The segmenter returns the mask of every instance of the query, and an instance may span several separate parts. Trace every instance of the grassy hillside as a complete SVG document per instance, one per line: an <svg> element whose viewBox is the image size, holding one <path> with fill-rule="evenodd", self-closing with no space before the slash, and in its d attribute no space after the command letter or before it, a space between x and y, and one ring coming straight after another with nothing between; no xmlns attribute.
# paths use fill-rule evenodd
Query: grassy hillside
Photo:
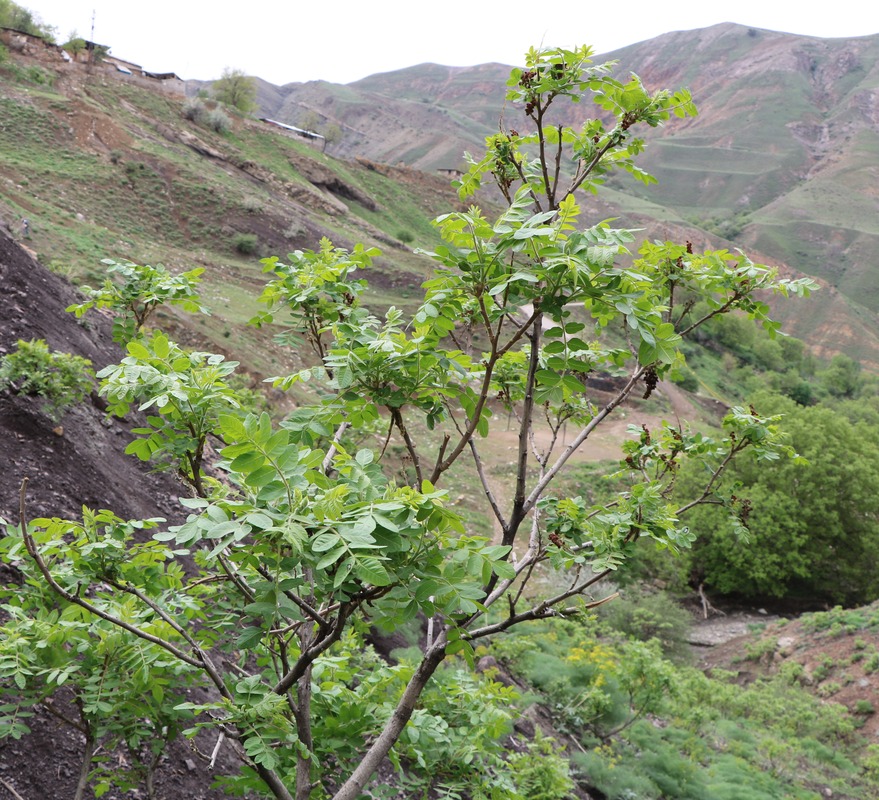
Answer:
<svg viewBox="0 0 879 800"><path fill-rule="evenodd" d="M184 117L184 100L127 83L112 74L55 71L50 64L20 66L11 60L3 67L0 85L0 217L21 238L21 218L30 220L28 245L44 263L76 282L101 280L103 258L126 259L141 263L161 262L173 270L206 267L204 295L214 314L197 322L195 337L222 351L234 340L236 355L257 372L275 374L281 366L274 349L266 346L265 335L243 325L256 310L255 299L263 283L260 256L282 255L296 248L315 248L323 235L344 247L360 242L379 247L386 253L377 263L377 285L404 301L407 286L417 286L423 278L422 262L411 248L439 241L429 221L456 202L447 180L364 162L336 160L259 122L235 118L225 135Z"/></svg>

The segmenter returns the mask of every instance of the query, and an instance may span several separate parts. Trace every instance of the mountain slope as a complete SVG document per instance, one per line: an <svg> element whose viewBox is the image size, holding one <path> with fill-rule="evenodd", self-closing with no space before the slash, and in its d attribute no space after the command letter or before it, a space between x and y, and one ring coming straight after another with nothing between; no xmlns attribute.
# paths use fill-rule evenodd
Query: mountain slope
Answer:
<svg viewBox="0 0 879 800"><path fill-rule="evenodd" d="M606 54L620 63L620 78L633 70L653 89L689 86L701 111L697 119L675 121L651 134L641 164L659 178L659 184L645 188L625 177L610 180L612 191L604 196L609 213L630 219L633 213L651 235L669 235L669 222L690 230L691 238L738 246L774 262L821 278L840 292L845 302L828 293L814 301L803 321L793 320L794 330L825 353L841 349L874 365L879 364L875 349L879 328L879 282L876 278L879 226L876 175L879 163L879 36L820 40L726 23L699 30L671 33ZM270 112L292 123L309 110L341 126L345 135L336 152L429 169L456 167L464 150L479 152L482 138L502 124L524 130L527 126L521 110L503 104L507 68L493 63L461 69L425 64L367 78L346 86L317 82L279 87L283 99ZM808 325L817 315L837 320L812 335ZM568 123L576 125L595 110L584 104Z"/></svg>

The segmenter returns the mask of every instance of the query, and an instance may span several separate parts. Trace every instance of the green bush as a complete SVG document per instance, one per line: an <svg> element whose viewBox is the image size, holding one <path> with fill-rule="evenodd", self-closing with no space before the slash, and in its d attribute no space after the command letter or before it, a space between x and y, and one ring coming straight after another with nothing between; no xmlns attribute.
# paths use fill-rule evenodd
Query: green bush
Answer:
<svg viewBox="0 0 879 800"><path fill-rule="evenodd" d="M624 590L614 602L599 606L598 617L616 631L645 642L655 638L659 641L664 655L679 663L688 661L691 653L687 640L691 621L690 615L667 594L663 592L650 593L637 589Z"/></svg>
<svg viewBox="0 0 879 800"><path fill-rule="evenodd" d="M509 760L513 781L519 794L528 800L563 800L571 795L574 785L570 777L568 761L557 752L558 746L554 739L543 735L537 726L534 740L528 743L526 751L512 755Z"/></svg>
<svg viewBox="0 0 879 800"><path fill-rule="evenodd" d="M234 248L240 253L246 255L252 255L257 251L258 239L255 234L250 234L238 233L234 240Z"/></svg>
<svg viewBox="0 0 879 800"><path fill-rule="evenodd" d="M48 72L37 66L31 66L27 68L26 75L28 80L39 85L46 85L51 86L54 82L54 77Z"/></svg>
<svg viewBox="0 0 879 800"><path fill-rule="evenodd" d="M396 238L401 242L408 244L414 241L414 237L412 233L406 230L401 230L396 233Z"/></svg>
<svg viewBox="0 0 879 800"><path fill-rule="evenodd" d="M232 127L232 122L230 117L220 108L215 108L206 115L205 120L205 124L216 132L224 135L230 131Z"/></svg>
<svg viewBox="0 0 879 800"><path fill-rule="evenodd" d="M859 714L870 715L875 714L875 709L870 700L857 700L855 707L855 712Z"/></svg>
<svg viewBox="0 0 879 800"><path fill-rule="evenodd" d="M867 603L879 597L879 476L879 443L874 431L865 423L853 423L837 410L822 406L802 407L789 399L764 393L753 398L753 405L763 414L781 414L793 448L803 459L775 463L770 470L758 463L738 466L730 477L737 483L715 488L721 504L697 507L685 519L698 538L690 555L691 577L718 592L758 597L779 596L818 598L846 604ZM685 494L701 480L699 469L691 465L681 470L679 485Z"/></svg>
<svg viewBox="0 0 879 800"><path fill-rule="evenodd" d="M43 398L42 409L54 420L58 420L68 408L79 402L91 392L93 374L90 361L82 357L50 350L44 340L19 341L15 351L0 359L0 389L10 388L18 394L37 396Z"/></svg>

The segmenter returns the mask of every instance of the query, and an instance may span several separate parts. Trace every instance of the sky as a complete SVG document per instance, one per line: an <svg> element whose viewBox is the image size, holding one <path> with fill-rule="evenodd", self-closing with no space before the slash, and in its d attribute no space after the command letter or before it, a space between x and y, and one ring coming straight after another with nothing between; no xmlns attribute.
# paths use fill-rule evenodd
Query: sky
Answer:
<svg viewBox="0 0 879 800"><path fill-rule="evenodd" d="M235 0L16 0L57 30L60 44L74 31L90 40L94 13L94 41L111 46L112 54L156 72L175 72L183 78L208 80L219 77L227 66L278 84L315 80L348 83L373 74L430 62L451 66L466 66L490 62L518 64L530 46L548 45L567 47L589 43L600 54L668 32L705 27L722 22L735 22L752 27L820 37L854 37L879 33L879 3L862 0L837 0L827 3L781 2L777 0L738 0L726 3L708 0L631 0L620 3L591 4L583 0L441 0L429 4L420 0Z"/></svg>

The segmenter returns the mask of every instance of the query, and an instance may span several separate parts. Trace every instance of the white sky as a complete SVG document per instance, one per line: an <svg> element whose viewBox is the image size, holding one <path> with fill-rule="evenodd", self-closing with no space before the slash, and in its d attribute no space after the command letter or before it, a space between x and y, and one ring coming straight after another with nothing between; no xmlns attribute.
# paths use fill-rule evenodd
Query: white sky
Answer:
<svg viewBox="0 0 879 800"><path fill-rule="evenodd" d="M173 71L185 78L212 79L220 76L224 67L238 68L276 84L322 79L340 83L425 62L462 67L486 62L519 63L528 47L543 44L557 46L592 44L599 54L671 31L699 28L727 21L755 27L821 37L853 37L879 33L879 3L868 0L833 0L824 3L769 0L734 0L725 4L708 0L626 0L620 3L593 4L583 0L396 0L190 0L16 0L57 29L60 43L74 30L90 39L93 10L95 14L94 41L111 46L112 54L154 71Z"/></svg>

